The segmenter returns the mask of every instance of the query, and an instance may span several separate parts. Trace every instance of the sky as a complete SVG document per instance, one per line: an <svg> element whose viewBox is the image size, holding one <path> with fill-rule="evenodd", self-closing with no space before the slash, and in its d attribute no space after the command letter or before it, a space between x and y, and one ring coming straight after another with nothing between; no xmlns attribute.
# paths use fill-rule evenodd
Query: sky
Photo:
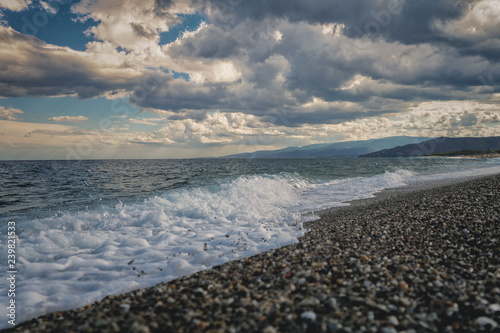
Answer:
<svg viewBox="0 0 500 333"><path fill-rule="evenodd" d="M309 144L371 139L393 136L500 136L500 2L496 0L107 0L0 0L0 159L186 158L215 156Z"/></svg>

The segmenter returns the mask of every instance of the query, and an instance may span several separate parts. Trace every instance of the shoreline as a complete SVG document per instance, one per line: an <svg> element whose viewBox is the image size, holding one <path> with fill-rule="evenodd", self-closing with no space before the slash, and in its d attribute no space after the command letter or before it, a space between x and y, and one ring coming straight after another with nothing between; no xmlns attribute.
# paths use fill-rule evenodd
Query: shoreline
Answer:
<svg viewBox="0 0 500 333"><path fill-rule="evenodd" d="M385 190L370 198L350 202L349 206L336 207L317 212L321 219L304 224L308 231L297 243L235 261L149 288L141 289L125 294L107 297L100 301L79 309L47 314L20 324L10 331L40 332L49 330L64 331L136 332L185 331L314 331L347 331L365 326L367 330L394 332L402 330L451 331L475 331L499 325L500 307L500 262L492 253L499 253L499 233L500 175L496 175L413 185Z"/></svg>
<svg viewBox="0 0 500 333"><path fill-rule="evenodd" d="M483 159L498 158L500 157L500 153L491 154L487 153L482 154L462 155L427 155L417 157L419 158L441 158L460 159Z"/></svg>
<svg viewBox="0 0 500 333"><path fill-rule="evenodd" d="M343 203L350 204L347 206L339 206L328 208L314 213L320 216L326 213L344 209L355 209L378 203L382 201L391 200L399 197L402 195L416 194L423 191L430 190L438 190L446 187L453 186L472 181L495 176L494 174L492 175L468 176L460 178L441 179L439 180L416 182L398 187L386 188L379 192L374 193L373 197L366 198L347 201Z"/></svg>

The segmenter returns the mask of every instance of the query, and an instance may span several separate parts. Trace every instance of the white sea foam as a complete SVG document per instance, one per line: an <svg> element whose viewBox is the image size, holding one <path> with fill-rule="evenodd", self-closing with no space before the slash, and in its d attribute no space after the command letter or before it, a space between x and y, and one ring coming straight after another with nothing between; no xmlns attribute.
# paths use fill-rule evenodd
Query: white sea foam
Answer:
<svg viewBox="0 0 500 333"><path fill-rule="evenodd" d="M18 322L52 311L74 308L91 303L110 294L117 294L167 281L236 259L295 242L304 232L302 222L314 219L314 215L305 213L333 206L344 205L344 201L366 198L383 189L401 186L416 181L441 179L499 172L498 162L490 166L467 171L458 171L453 174L421 175L405 170L384 173L371 177L346 178L317 183L312 183L298 177L289 175L273 176L242 176L213 186L179 189L132 204L117 203L114 207L104 206L83 211L63 214L48 218L17 221L18 243L18 269L16 297ZM0 294L0 304L7 304L6 292ZM0 321L0 328L8 327L6 321Z"/></svg>
<svg viewBox="0 0 500 333"><path fill-rule="evenodd" d="M18 320L25 320L47 312L77 307L96 301L110 294L120 293L166 281L236 259L248 256L294 242L304 233L302 225L304 218L287 208L295 206L300 201L294 177L243 176L217 186L177 190L134 204L118 204L114 207L105 207L48 218L17 222L18 238L18 279L16 297ZM0 295L0 304L6 304L6 292Z"/></svg>
<svg viewBox="0 0 500 333"><path fill-rule="evenodd" d="M458 168L454 169L442 170L438 172L430 174L418 174L408 180L409 183L422 182L430 182L442 180L455 179L463 179L473 177L490 175L494 174L498 174L500 171L500 158L492 158L483 161L482 165L473 167L465 168Z"/></svg>
<svg viewBox="0 0 500 333"><path fill-rule="evenodd" d="M372 197L376 193L384 189L398 187L406 185L411 178L416 174L406 170L400 170L393 172L387 172L371 177L362 177L338 179L322 183L315 184L311 184L301 192L303 199L302 204L300 208L302 212L315 211L331 207L347 205L346 202L354 200Z"/></svg>

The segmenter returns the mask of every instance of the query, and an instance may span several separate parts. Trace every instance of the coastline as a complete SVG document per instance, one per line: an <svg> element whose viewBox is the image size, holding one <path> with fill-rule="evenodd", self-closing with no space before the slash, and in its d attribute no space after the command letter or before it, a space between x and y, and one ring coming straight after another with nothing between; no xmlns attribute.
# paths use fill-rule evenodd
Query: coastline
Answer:
<svg viewBox="0 0 500 333"><path fill-rule="evenodd" d="M497 319L500 314L500 261L494 254L499 252L499 236L500 175L469 179L451 180L385 190L371 198L350 202L350 206L338 207L318 212L322 219L305 224L309 232L297 243L229 263L166 283L120 295L106 297L101 301L79 309L53 313L33 319L17 326L12 331L49 331L152 332L159 331L285 331L349 331L363 326L368 330L394 332L402 330L427 331L472 331L492 328L500 323Z"/></svg>
<svg viewBox="0 0 500 333"><path fill-rule="evenodd" d="M483 159L498 158L500 157L500 153L494 153L492 154L486 153L482 154L462 155L427 155L417 157L419 158L440 158L459 159Z"/></svg>

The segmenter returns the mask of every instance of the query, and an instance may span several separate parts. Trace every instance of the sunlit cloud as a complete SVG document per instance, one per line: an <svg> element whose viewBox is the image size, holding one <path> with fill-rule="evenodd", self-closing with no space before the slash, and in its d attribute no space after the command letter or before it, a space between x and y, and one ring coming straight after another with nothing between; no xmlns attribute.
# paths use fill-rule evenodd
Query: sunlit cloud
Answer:
<svg viewBox="0 0 500 333"><path fill-rule="evenodd" d="M24 113L22 110L21 110L14 108L7 108L0 106L0 119L11 120L17 120L21 119L18 117Z"/></svg>
<svg viewBox="0 0 500 333"><path fill-rule="evenodd" d="M88 120L90 118L83 116L56 116L58 117L54 117L48 118L49 121L58 122L80 122Z"/></svg>
<svg viewBox="0 0 500 333"><path fill-rule="evenodd" d="M0 7L5 8L9 10L16 11L21 11L27 8L32 4L32 0L2 0L0 3Z"/></svg>

